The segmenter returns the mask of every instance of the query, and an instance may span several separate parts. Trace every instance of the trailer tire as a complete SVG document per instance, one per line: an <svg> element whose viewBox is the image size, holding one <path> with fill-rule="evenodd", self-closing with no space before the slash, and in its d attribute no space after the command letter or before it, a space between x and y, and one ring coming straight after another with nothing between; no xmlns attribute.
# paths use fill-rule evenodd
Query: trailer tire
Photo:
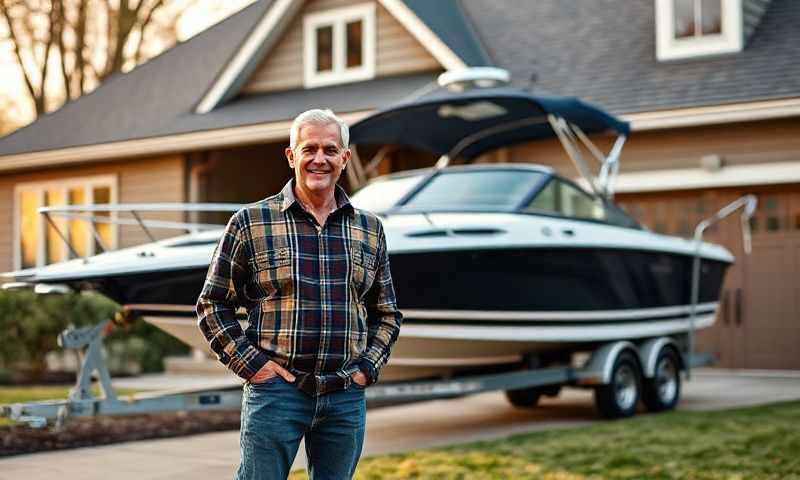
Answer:
<svg viewBox="0 0 800 480"><path fill-rule="evenodd" d="M505 391L506 397L513 406L519 408L533 408L537 406L542 393L539 387L530 387L521 389L509 390Z"/></svg>
<svg viewBox="0 0 800 480"><path fill-rule="evenodd" d="M545 395L545 396L553 398L558 397L562 389L562 385L557 384L555 385L549 385L540 387L541 394Z"/></svg>
<svg viewBox="0 0 800 480"><path fill-rule="evenodd" d="M609 384L600 386L595 389L595 401L600 414L607 418L626 418L634 415L641 395L642 379L641 369L635 355L629 351L623 351L617 357L612 368Z"/></svg>
<svg viewBox="0 0 800 480"><path fill-rule="evenodd" d="M647 409L652 412L658 412L674 409L680 398L681 391L680 362L677 354L673 348L669 347L663 347L659 353L657 359L653 378L645 379L643 387L642 400Z"/></svg>

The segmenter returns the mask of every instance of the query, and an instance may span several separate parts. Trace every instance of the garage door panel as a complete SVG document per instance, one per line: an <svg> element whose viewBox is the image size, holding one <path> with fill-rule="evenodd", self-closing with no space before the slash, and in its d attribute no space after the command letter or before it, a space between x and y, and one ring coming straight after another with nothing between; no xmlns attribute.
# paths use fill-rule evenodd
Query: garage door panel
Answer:
<svg viewBox="0 0 800 480"><path fill-rule="evenodd" d="M745 338L738 344L744 347L744 368L764 368L795 369L800 368L800 329L797 306L799 266L800 236L789 234L760 235L753 243L753 251L746 259L745 290L743 300L744 315L742 328L740 334Z"/></svg>

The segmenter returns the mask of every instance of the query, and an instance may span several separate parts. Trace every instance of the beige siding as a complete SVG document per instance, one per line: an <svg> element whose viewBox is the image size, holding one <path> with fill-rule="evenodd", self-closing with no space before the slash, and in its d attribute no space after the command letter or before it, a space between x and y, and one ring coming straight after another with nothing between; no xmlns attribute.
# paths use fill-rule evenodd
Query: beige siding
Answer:
<svg viewBox="0 0 800 480"><path fill-rule="evenodd" d="M14 188L13 183L4 178L0 177L0 271L8 271L12 269L13 265L13 194Z"/></svg>
<svg viewBox="0 0 800 480"><path fill-rule="evenodd" d="M316 0L308 4L292 22L283 37L258 68L243 89L243 93L254 93L303 88L303 17L305 13L317 12L335 8L366 3L358 0ZM415 72L441 70L441 66L435 59L385 8L377 4L376 13L376 76L381 77Z"/></svg>
<svg viewBox="0 0 800 480"><path fill-rule="evenodd" d="M440 70L441 66L438 62L388 11L379 6L377 10L376 76L381 77L414 72Z"/></svg>
<svg viewBox="0 0 800 480"><path fill-rule="evenodd" d="M119 170L119 203L181 202L185 201L185 186L184 161L183 156L177 155L144 162L129 163L125 168ZM132 227L125 227L120 230L120 247L135 245L149 241L147 235L137 226ZM154 218L178 221L183 220L183 214L178 213L159 215L150 215L146 218ZM175 235L178 230L153 230L156 237L163 238Z"/></svg>
<svg viewBox="0 0 800 480"><path fill-rule="evenodd" d="M15 208L13 194L15 186L20 183L39 182L106 175L116 175L118 203L184 202L184 159L182 155L174 155L159 158L134 160L32 172L0 176L0 271L9 271L13 265L13 243L14 239L13 222ZM137 227L120 227L118 248L148 242L146 235ZM182 214L168 214L156 217L151 215L145 218L154 218L176 220L182 219ZM174 235L176 231L158 230L153 232L159 237Z"/></svg>

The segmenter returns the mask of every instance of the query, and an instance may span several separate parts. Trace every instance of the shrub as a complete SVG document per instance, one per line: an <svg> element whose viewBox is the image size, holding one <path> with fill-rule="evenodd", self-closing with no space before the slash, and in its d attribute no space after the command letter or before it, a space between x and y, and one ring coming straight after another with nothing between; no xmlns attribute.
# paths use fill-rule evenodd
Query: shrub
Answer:
<svg viewBox="0 0 800 480"><path fill-rule="evenodd" d="M55 295L38 295L29 290L0 291L0 382L19 375L35 379L41 378L45 371L47 353L61 349L57 343L57 335L70 326L78 327L92 325L114 316L120 309L119 305L101 295L90 292ZM142 321L137 321L131 325L115 328L104 340L108 363L113 374L133 363L143 372L163 371L163 356L188 352L189 348L167 334Z"/></svg>

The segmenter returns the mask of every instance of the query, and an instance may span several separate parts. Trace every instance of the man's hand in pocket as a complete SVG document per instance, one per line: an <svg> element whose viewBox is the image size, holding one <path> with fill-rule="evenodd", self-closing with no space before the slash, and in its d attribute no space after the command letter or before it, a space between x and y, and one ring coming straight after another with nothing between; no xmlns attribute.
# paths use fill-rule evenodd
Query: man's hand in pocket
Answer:
<svg viewBox="0 0 800 480"><path fill-rule="evenodd" d="M274 361L269 360L264 366L249 379L249 383L261 383L277 376L281 377L288 382L291 383L295 381L295 376Z"/></svg>
<svg viewBox="0 0 800 480"><path fill-rule="evenodd" d="M366 376L362 371L359 371L354 374L353 374L351 378L352 378L353 382L361 386L366 386L368 380Z"/></svg>

